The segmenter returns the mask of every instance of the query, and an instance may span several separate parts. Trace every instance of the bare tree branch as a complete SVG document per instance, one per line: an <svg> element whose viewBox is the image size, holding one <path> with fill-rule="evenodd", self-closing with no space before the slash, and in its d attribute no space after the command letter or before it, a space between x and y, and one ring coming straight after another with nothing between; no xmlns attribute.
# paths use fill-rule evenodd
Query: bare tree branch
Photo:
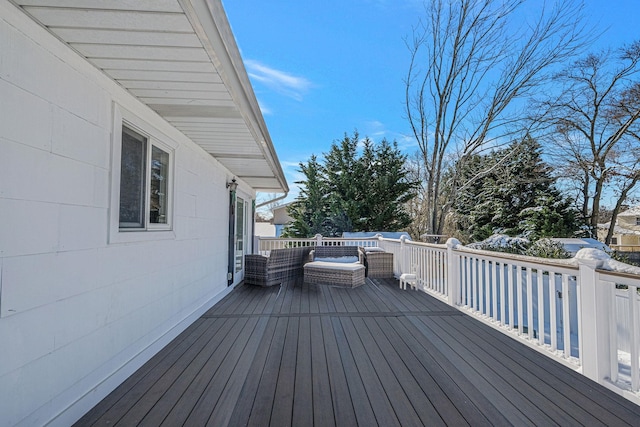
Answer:
<svg viewBox="0 0 640 427"><path fill-rule="evenodd" d="M585 40L580 25L580 5L574 0L561 1L554 9L544 8L534 23L528 23L517 17L526 0L433 0L425 2L425 16L406 41L410 54L410 63L405 82L405 111L424 163L425 171L425 205L429 218L428 234L442 234L443 219L450 204L443 196L443 164L448 156L457 153L462 159L492 145L507 143L527 132L521 125L525 115L514 107L517 102L530 96L547 78L552 67L572 56ZM453 176L453 185L446 185L455 192L456 182Z"/></svg>
<svg viewBox="0 0 640 427"><path fill-rule="evenodd" d="M556 80L564 87L558 97L544 99L539 105L544 105L544 119L550 126L550 132L546 133L547 146L564 178L576 191L577 199L581 206L581 212L594 234L597 228L603 197L607 194L614 194L613 221L639 181L640 154L638 150L640 139L640 40L615 52L607 51L588 55L572 64L556 75ZM604 243L609 243L613 232L611 227Z"/></svg>

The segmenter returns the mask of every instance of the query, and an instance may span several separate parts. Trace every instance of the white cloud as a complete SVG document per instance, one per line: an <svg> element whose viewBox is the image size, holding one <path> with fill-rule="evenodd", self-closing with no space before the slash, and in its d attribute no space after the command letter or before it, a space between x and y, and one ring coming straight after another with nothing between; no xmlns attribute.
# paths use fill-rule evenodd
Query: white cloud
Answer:
<svg viewBox="0 0 640 427"><path fill-rule="evenodd" d="M374 142L379 143L382 139L386 138L389 143L396 141L400 150L404 152L411 152L418 148L418 144L413 136L408 134L390 130L388 130L383 122L376 120L372 120L365 123L363 135L368 137Z"/></svg>
<svg viewBox="0 0 640 427"><path fill-rule="evenodd" d="M376 120L365 122L366 136L375 141L383 139L388 133L385 127L384 123Z"/></svg>
<svg viewBox="0 0 640 427"><path fill-rule="evenodd" d="M245 60L245 66L250 77L255 81L263 84L272 90L299 101L302 100L303 95L307 92L312 85L310 81L303 77L293 75L287 72L275 69L254 60Z"/></svg>

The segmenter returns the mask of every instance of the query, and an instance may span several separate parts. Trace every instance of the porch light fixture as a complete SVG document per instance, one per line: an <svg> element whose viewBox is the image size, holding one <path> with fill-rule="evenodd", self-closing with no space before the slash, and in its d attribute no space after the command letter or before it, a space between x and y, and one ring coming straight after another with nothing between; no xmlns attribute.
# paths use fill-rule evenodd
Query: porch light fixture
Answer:
<svg viewBox="0 0 640 427"><path fill-rule="evenodd" d="M231 192L235 192L238 186L238 185L235 178L234 177L231 181L226 183L226 187L230 189Z"/></svg>

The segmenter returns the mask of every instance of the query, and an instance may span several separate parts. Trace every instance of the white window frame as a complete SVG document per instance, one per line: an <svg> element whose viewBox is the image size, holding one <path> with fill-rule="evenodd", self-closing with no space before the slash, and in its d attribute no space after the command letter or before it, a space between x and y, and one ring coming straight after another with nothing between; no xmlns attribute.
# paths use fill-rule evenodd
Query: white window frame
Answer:
<svg viewBox="0 0 640 427"><path fill-rule="evenodd" d="M176 238L173 230L174 218L174 203L175 151L178 145L154 127L120 106L114 104L111 164L111 191L109 235L109 243L120 243L172 239ZM123 126L129 128L147 139L145 192L144 223L143 228L120 228L120 187L121 171L122 137ZM150 180L152 147L154 146L169 154L167 193L167 224L149 223Z"/></svg>

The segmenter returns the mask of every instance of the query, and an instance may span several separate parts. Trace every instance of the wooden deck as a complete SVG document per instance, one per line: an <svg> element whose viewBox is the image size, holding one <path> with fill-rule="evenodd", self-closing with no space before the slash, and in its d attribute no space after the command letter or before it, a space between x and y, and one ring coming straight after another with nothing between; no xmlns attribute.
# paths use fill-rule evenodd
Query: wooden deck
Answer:
<svg viewBox="0 0 640 427"><path fill-rule="evenodd" d="M368 280L364 286L352 289L293 283L271 288L240 286L196 322L81 419L77 425L222 426L340 426L535 425L640 426L640 407L599 385L422 292L399 290L395 281Z"/></svg>

